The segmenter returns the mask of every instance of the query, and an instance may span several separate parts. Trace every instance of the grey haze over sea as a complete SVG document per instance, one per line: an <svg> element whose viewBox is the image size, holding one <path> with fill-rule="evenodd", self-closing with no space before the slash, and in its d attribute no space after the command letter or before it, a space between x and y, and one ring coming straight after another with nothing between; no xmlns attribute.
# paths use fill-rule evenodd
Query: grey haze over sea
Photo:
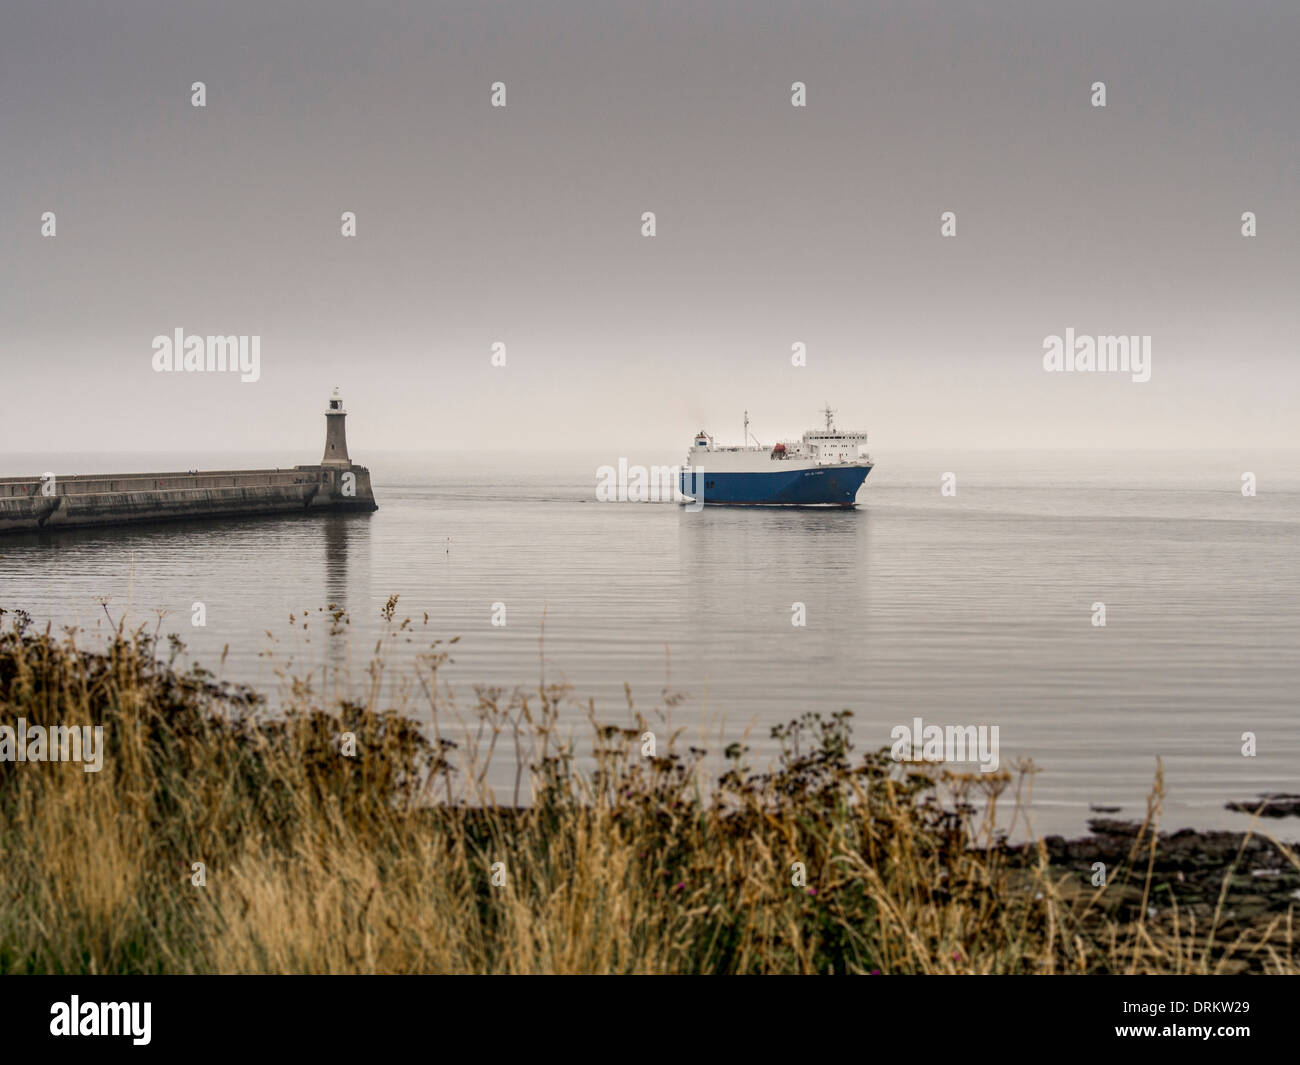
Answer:
<svg viewBox="0 0 1300 1065"><path fill-rule="evenodd" d="M400 594L398 616L429 614L429 637L461 637L443 676L468 708L476 685L537 687L543 618L546 678L571 684L576 701L565 712L584 743L588 698L600 720L628 724L624 684L643 711L660 704L665 684L683 696L672 717L683 738L716 754L731 740L746 739L756 768L776 751L769 728L809 711L853 710L857 751L889 746L891 729L919 717L927 724L998 724L1002 763L1033 757L1033 826L1038 832L1081 832L1095 803L1141 817L1159 755L1166 775L1164 827L1245 827L1249 818L1224 810L1224 802L1300 789L1300 459L1296 452L915 452L880 454L854 511L710 508L696 514L674 504L598 503L595 469L617 457L575 454L356 454L372 471L380 510L373 515L179 524L0 538L0 607L26 609L40 624L79 625L103 638L110 614L134 619L181 635L193 659L227 679L277 689L277 668L348 662L360 688L388 596ZM0 455L0 475L288 465L317 458L303 455ZM288 619L332 602L348 611L347 637L328 639L318 622L309 644ZM627 456L642 465L681 463L681 451ZM1241 754L1243 731L1257 735L1257 757ZM189 624L195 601L206 604L206 628ZM940 477L957 475L956 497L940 495ZM806 604L807 627L790 624L794 602ZM1242 496L1242 473L1258 477L1258 495ZM1266 827L1292 839L1300 830L1283 820ZM1106 603L1106 627L1091 624L1095 602ZM497 602L507 604L506 627L490 623Z"/></svg>

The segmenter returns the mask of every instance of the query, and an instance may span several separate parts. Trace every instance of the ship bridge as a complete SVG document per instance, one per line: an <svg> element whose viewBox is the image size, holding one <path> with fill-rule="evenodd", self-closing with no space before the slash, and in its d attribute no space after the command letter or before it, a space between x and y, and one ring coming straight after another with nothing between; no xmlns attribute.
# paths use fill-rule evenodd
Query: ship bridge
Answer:
<svg viewBox="0 0 1300 1065"><path fill-rule="evenodd" d="M834 411L827 404L823 411L827 426L822 430L809 430L803 434L800 450L821 464L837 464L856 461L869 458L865 450L868 438L865 432L836 430L834 423Z"/></svg>

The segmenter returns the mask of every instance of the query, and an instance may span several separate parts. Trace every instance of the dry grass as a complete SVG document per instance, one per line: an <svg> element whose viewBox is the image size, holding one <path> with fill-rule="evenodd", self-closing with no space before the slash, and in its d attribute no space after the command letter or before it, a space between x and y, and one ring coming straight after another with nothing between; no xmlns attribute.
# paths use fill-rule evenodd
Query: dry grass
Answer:
<svg viewBox="0 0 1300 1065"><path fill-rule="evenodd" d="M108 751L102 773L85 773L78 764L0 764L0 972L913 973L1217 972L1247 956L1258 972L1297 972L1289 914L1235 943L1216 938L1221 919L1146 921L1153 876L1139 847L1101 890L1048 863L1046 851L1015 852L993 828L1004 791L1015 804L1024 780L901 775L882 751L852 759L847 716L808 717L774 732L784 752L768 773L749 770L742 746L728 748L723 774L705 782L699 751L679 752L663 728L656 758L642 756L641 735L652 726L631 707L628 729L592 724L583 752L559 727L568 692L544 684L534 693L482 690L463 712L438 684L448 647L429 644L411 677L385 677L382 640L357 703L326 695L315 680L291 680L275 715L249 690L219 684L203 670L181 672L147 632L123 630L99 652L81 650L75 633L33 633L19 614L0 636L0 724L103 724ZM514 762L509 801L498 801L486 784L503 757ZM395 599L386 609L391 641L409 641L420 626L395 619ZM1141 841L1154 841L1160 784ZM343 733L356 735L356 756L339 753ZM192 884L192 863L206 865L206 886Z"/></svg>

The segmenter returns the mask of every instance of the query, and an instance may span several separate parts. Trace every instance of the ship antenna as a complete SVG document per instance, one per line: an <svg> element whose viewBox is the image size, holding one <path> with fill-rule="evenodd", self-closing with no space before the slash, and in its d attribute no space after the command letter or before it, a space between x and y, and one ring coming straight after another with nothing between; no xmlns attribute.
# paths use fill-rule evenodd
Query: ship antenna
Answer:
<svg viewBox="0 0 1300 1065"><path fill-rule="evenodd" d="M826 418L826 427L828 431L833 431L833 416L835 412L829 406L828 401L823 411Z"/></svg>

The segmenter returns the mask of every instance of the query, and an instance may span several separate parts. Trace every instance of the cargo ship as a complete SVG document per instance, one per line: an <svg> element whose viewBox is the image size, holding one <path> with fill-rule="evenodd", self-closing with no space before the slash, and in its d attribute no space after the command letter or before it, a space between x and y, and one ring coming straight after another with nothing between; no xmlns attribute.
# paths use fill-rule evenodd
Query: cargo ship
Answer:
<svg viewBox="0 0 1300 1065"><path fill-rule="evenodd" d="M857 492L874 466L866 451L867 433L835 429L833 412L828 404L824 410L825 429L808 430L800 440L779 442L768 448L751 437L746 411L744 444L737 446L717 446L709 432L697 433L680 477L680 490L691 502L721 505L795 506L854 506Z"/></svg>

